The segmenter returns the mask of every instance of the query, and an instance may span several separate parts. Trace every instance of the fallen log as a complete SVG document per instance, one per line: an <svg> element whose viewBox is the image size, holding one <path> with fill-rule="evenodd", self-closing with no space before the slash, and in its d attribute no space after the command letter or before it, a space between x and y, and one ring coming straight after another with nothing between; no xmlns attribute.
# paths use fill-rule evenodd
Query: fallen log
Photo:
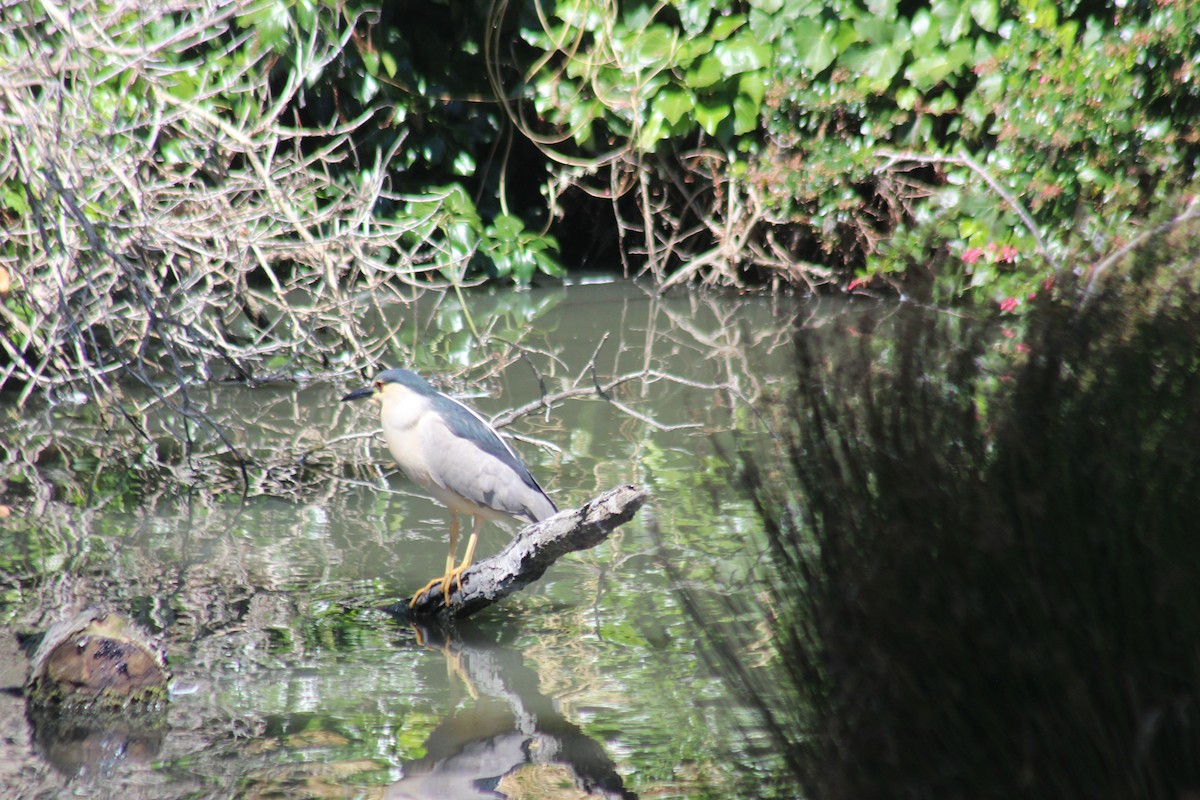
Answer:
<svg viewBox="0 0 1200 800"><path fill-rule="evenodd" d="M412 618L465 618L519 590L541 577L549 566L567 553L591 548L604 541L613 530L630 520L645 501L646 493L630 484L603 493L577 509L567 509L541 522L525 527L503 551L489 558L475 563L462 574L461 585L456 581L446 603L440 582L418 598L411 608L405 601L389 606L387 612Z"/></svg>

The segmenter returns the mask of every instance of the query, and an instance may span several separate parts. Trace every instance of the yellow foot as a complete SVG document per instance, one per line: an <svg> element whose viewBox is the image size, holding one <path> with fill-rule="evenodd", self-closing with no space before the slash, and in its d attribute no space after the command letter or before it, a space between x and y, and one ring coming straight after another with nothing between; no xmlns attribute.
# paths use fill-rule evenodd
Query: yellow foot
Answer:
<svg viewBox="0 0 1200 800"><path fill-rule="evenodd" d="M451 582L456 582L458 591L462 591L462 574L470 564L465 564L457 567L450 571L445 577L443 585L444 602L448 607Z"/></svg>
<svg viewBox="0 0 1200 800"><path fill-rule="evenodd" d="M457 585L457 589L461 591L462 587L462 574L470 564L454 568L442 576L431 579L428 583L415 593L410 601L409 607L413 608L419 599L434 588L439 582L441 583L445 605L449 606L449 599L452 583Z"/></svg>
<svg viewBox="0 0 1200 800"><path fill-rule="evenodd" d="M415 593L410 601L409 608L414 607L418 600L440 582L445 583L447 578L444 576L440 576L432 579L424 586Z"/></svg>

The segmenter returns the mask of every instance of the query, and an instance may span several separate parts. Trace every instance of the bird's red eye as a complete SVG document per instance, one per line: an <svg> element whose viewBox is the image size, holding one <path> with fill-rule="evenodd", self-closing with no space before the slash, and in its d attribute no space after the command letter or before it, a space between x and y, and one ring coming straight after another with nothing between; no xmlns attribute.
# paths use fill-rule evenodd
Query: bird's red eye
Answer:
<svg viewBox="0 0 1200 800"><path fill-rule="evenodd" d="M384 385L382 381L375 381L374 384L374 388L378 391L382 391Z"/></svg>

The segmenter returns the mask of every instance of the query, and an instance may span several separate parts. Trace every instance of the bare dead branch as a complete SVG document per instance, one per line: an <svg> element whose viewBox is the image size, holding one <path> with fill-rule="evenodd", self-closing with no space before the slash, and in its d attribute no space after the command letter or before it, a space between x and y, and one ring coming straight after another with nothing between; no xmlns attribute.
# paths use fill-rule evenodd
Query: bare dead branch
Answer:
<svg viewBox="0 0 1200 800"><path fill-rule="evenodd" d="M564 510L547 520L527 527L499 554L474 564L463 573L461 585L456 582L446 604L440 583L417 599L411 610L406 602L389 607L388 611L418 618L440 617L446 620L467 617L517 591L541 577L552 564L567 553L591 548L603 542L613 530L631 520L647 499L646 492L631 485L626 485L608 491L576 509Z"/></svg>
<svg viewBox="0 0 1200 800"><path fill-rule="evenodd" d="M1166 222L1145 231L1124 245L1118 248L1092 267L1082 298L1084 304L1093 297L1096 284L1114 265L1119 263L1132 252L1142 246L1155 237L1163 235L1175 228L1192 221L1200 217L1200 198L1193 198L1184 211Z"/></svg>
<svg viewBox="0 0 1200 800"><path fill-rule="evenodd" d="M374 120L371 112L316 130L283 122L307 75L330 64L347 44L358 20L327 9L318 12L332 36L318 36L316 28L299 37L289 55L297 64L281 85L270 85L272 51L235 23L245 5L182 0L156 6L125 0L81 12L46 3L48 18L28 7L5 32L20 43L0 65L0 184L24 186L29 213L13 217L0 244L0 263L18 306L0 305L0 386L17 384L22 403L34 390L87 384L95 395L113 391L107 377L119 372L152 386L171 379L181 386L211 378L222 365L240 380L252 382L270 374L266 363L281 356L321 364L336 356L372 361L379 343L363 335L361 297L394 298L401 283L418 289L443 282L426 247L402 242L412 226L372 214L382 200L395 200L384 187L389 165L404 141L403 129L377 154L357 153L355 142ZM179 83L203 65L177 58L179 52L238 54L241 66L213 73L181 93ZM138 92L138 102L107 109L116 87ZM348 163L369 165L361 185L340 176ZM157 41L146 30L173 31ZM164 15L172 25L154 25Z"/></svg>
<svg viewBox="0 0 1200 800"><path fill-rule="evenodd" d="M1036 223L1020 201L1004 188L985 168L966 153L956 155L928 154L880 150L879 155L886 160L879 170L884 171L892 169L897 164L904 162L935 164L954 164L967 167L980 176L992 191L996 193L1017 216L1033 238L1041 256L1057 272L1060 268L1060 264L1046 246Z"/></svg>

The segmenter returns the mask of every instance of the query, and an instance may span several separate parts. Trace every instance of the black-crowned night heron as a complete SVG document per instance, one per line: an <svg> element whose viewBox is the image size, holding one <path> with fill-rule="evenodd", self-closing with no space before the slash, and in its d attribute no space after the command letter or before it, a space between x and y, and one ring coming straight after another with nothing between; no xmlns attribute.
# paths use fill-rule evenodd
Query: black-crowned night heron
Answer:
<svg viewBox="0 0 1200 800"><path fill-rule="evenodd" d="M415 372L399 369L381 371L371 385L346 394L342 401L371 397L379 402L385 442L399 467L415 483L424 488L450 510L450 541L445 573L429 581L410 601L410 606L441 580L444 597L448 603L451 583L456 578L461 589L461 574L471 565L483 520L521 519L533 523L557 513L557 507L539 485L519 456L482 417L465 405L437 391ZM455 567L459 512L474 516L474 525L462 563Z"/></svg>

